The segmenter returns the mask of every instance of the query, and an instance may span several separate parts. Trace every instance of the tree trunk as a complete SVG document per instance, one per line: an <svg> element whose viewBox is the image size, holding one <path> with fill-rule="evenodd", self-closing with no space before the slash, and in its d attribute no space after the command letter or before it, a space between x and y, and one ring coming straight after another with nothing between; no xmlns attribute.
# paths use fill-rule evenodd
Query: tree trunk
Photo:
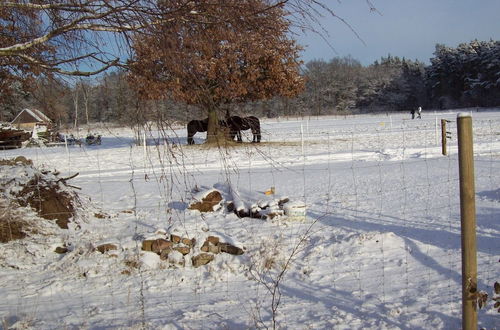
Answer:
<svg viewBox="0 0 500 330"><path fill-rule="evenodd" d="M218 141L219 127L218 122L218 118L217 109L214 107L209 107L208 112L208 123L207 136L206 143L217 143Z"/></svg>
<svg viewBox="0 0 500 330"><path fill-rule="evenodd" d="M82 91L84 99L85 112L86 118L87 129L89 130L89 109L90 87L88 86L82 85Z"/></svg>
<svg viewBox="0 0 500 330"><path fill-rule="evenodd" d="M218 112L216 107L208 107L208 122L207 135L206 144L215 144L220 145L230 140L228 129L219 125Z"/></svg>
<svg viewBox="0 0 500 330"><path fill-rule="evenodd" d="M74 124L74 128L77 129L78 127L78 87L77 87L73 96L74 107L75 113ZM77 131L77 135L78 137L78 133Z"/></svg>

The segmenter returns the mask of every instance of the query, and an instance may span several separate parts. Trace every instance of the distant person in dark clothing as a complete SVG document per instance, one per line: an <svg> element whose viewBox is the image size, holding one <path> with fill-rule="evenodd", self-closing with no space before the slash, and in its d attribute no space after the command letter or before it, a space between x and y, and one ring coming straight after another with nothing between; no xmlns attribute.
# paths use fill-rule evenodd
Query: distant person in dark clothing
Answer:
<svg viewBox="0 0 500 330"><path fill-rule="evenodd" d="M411 112L412 119L415 119L415 109L412 109Z"/></svg>

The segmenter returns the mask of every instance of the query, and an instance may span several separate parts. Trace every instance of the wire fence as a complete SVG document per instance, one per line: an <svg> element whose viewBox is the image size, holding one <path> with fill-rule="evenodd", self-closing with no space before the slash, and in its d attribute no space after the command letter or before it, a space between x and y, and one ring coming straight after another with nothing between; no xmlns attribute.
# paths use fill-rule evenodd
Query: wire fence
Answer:
<svg viewBox="0 0 500 330"><path fill-rule="evenodd" d="M69 174L80 173L72 182L79 187L84 209L68 232L44 242L8 242L9 252L19 256L32 253L31 265L2 256L2 297L0 316L5 328L15 323L38 328L305 328L452 328L461 326L461 304L460 208L455 113L424 113L422 121L403 115L303 118L262 122L262 144L245 143L225 148L186 145L184 128L145 132L141 145L133 145L133 137L119 129L103 137L103 145L89 147L41 148L4 152L4 157L24 154L37 164ZM478 238L478 287L487 292L499 278L499 234L497 222L500 211L500 112L473 114L476 175ZM225 209L212 213L198 213L187 208L197 191L210 190L216 184L231 185L248 204L257 203L272 186L277 197L304 202L308 215L300 221L289 221L286 216L265 220L238 217ZM184 266L163 261L148 268L141 246L142 241L157 234L159 229L202 240L210 234L240 246L246 251L242 256L219 254L212 263L196 268L189 263L194 251L184 257ZM440 118L448 119L451 136L448 156L441 155ZM493 327L498 318L489 306L479 314L480 326ZM102 242L116 242L119 248L118 252L102 255L94 250ZM61 257L54 257L49 249L58 241L71 245L70 251ZM194 139L199 144L206 136L200 133ZM106 220L95 219L98 212L106 214ZM244 132L244 142L251 141L251 134Z"/></svg>

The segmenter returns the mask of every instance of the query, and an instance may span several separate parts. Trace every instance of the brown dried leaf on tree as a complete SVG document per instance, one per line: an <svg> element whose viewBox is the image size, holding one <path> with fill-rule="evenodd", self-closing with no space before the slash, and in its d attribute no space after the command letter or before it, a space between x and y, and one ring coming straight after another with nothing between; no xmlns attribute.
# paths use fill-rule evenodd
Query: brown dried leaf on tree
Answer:
<svg viewBox="0 0 500 330"><path fill-rule="evenodd" d="M297 95L303 88L304 82L299 73L300 62L298 58L301 49L288 35L291 25L283 6L269 6L265 0L207 0L198 4L189 21L173 20L160 25L150 26L147 34L138 34L134 39L133 47L135 54L130 64L131 72L129 79L142 97L152 99L171 98L189 104L198 106L208 112L209 122L208 137L216 137L217 129L217 113L223 105L233 103L267 99L278 95L288 97Z"/></svg>

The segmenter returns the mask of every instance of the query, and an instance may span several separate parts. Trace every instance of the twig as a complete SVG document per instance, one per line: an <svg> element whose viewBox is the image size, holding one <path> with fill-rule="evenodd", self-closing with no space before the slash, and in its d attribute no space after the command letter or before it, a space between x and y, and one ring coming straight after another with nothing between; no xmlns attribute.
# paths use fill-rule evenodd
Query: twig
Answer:
<svg viewBox="0 0 500 330"><path fill-rule="evenodd" d="M55 182L59 183L57 182L64 182L62 183L66 184L66 180L67 181L74 178L79 175L79 172L77 172L77 173L69 177L65 178L61 178Z"/></svg>

